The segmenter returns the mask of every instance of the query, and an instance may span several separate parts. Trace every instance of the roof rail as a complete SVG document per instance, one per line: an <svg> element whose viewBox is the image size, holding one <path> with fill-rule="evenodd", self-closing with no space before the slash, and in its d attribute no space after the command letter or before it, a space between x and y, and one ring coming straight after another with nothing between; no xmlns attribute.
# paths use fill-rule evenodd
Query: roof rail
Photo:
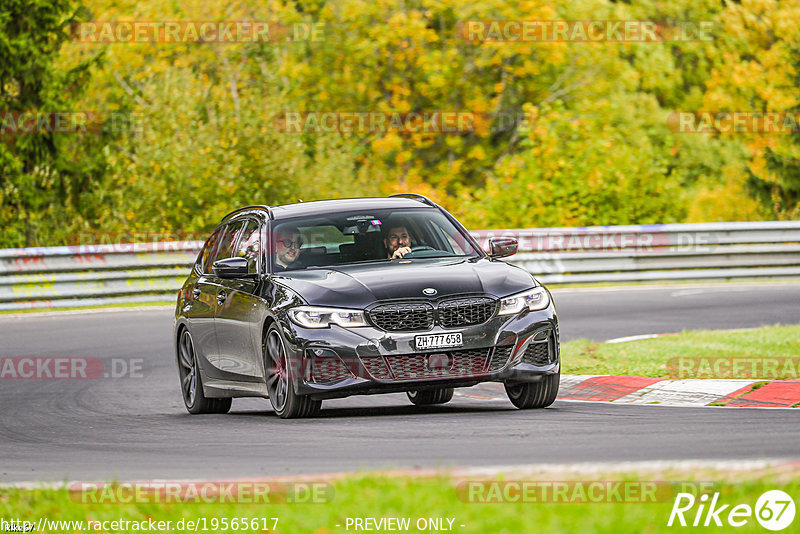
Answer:
<svg viewBox="0 0 800 534"><path fill-rule="evenodd" d="M266 210L268 214L270 219L273 219L273 215L270 206L266 205L248 205L250 206L241 207L234 210L229 213L222 218L222 222L237 213L243 211L251 209L261 209Z"/></svg>
<svg viewBox="0 0 800 534"><path fill-rule="evenodd" d="M394 194L389 196L389 198L408 198L420 201L431 206L436 207L436 204L430 200L430 199L423 195L414 193L401 193L399 194Z"/></svg>

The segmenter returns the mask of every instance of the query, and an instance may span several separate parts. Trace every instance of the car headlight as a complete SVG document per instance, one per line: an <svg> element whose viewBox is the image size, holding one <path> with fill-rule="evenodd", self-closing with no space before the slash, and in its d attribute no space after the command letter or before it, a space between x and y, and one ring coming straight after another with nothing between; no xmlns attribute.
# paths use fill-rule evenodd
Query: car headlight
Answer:
<svg viewBox="0 0 800 534"><path fill-rule="evenodd" d="M288 310L288 316L293 322L302 327L309 328L328 328L332 323L346 328L368 326L364 316L364 312L359 310L305 306L301 306L292 308Z"/></svg>
<svg viewBox="0 0 800 534"><path fill-rule="evenodd" d="M516 314L526 309L532 311L544 309L549 305L550 299L545 288L540 286L535 288L500 299L500 307L498 315Z"/></svg>

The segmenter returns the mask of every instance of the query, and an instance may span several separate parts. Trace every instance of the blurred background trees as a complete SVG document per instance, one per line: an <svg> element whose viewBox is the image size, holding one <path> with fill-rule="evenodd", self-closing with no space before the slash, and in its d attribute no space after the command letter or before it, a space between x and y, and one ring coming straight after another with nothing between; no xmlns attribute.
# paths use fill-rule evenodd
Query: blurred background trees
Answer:
<svg viewBox="0 0 800 534"><path fill-rule="evenodd" d="M0 137L0 246L26 246L65 239L64 226L72 217L82 217L86 207L83 201L84 194L94 186L94 181L104 173L103 162L96 148L85 139L49 133L22 135L3 132ZM76 9L68 0L52 0L37 2L21 0L4 0L0 5L0 109L3 113L3 125L21 119L18 113L27 111L69 113L88 84L90 68L98 62L103 51L97 51L82 58L60 61L59 53L68 36L68 26L79 18Z"/></svg>
<svg viewBox="0 0 800 534"><path fill-rule="evenodd" d="M677 110L799 111L800 4L767 0L579 1L355 0L296 2L232 0L222 4L197 0L93 0L84 12L68 0L7 0L0 8L0 109L84 109L115 117L94 134L0 137L1 247L68 243L82 232L206 232L232 207L253 203L275 204L323 198L417 192L431 196L472 228L594 225L797 218L800 214L800 143L798 135L676 133L668 127L668 115ZM65 40L58 28L79 17L99 21L246 20L325 23L323 40L273 43L118 43L105 45ZM460 20L651 20L669 24L711 21L711 39L663 42L513 42L467 41L458 33ZM473 131L451 134L388 131L285 133L275 126L285 111L350 111L419 112L434 110L471 111L479 114ZM50 100L19 99L18 79L35 79ZM47 146L34 156L18 156L25 144ZM38 67L20 58L37 57Z"/></svg>

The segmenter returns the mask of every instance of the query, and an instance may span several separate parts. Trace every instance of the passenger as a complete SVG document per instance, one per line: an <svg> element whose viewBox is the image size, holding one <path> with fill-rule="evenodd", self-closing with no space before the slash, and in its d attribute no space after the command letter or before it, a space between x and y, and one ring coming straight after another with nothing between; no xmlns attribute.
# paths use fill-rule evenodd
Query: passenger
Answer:
<svg viewBox="0 0 800 534"><path fill-rule="evenodd" d="M294 264L297 260L303 243L301 235L297 227L285 226L279 229L276 233L275 258L275 273L296 267Z"/></svg>

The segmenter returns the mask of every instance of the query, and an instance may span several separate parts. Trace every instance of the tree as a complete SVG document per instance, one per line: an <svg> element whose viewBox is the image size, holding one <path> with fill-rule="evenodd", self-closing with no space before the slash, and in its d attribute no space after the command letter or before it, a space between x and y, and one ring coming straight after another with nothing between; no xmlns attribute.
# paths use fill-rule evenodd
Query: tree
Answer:
<svg viewBox="0 0 800 534"><path fill-rule="evenodd" d="M76 141L49 130L42 124L55 125L55 113L71 121L75 115L69 115L76 98L85 88L89 80L90 67L99 60L98 54L67 66L58 64L60 48L69 38L69 29L79 16L78 9L71 0L4 0L0 5L0 109L3 113L5 127L0 134L0 224L4 229L0 242L0 246L26 246L42 241L53 241L53 235L42 236L65 226L81 193L87 189L96 161L87 156L92 151L82 147L78 158L69 146ZM37 114L37 125L31 133L19 133L20 119L25 112Z"/></svg>
<svg viewBox="0 0 800 534"><path fill-rule="evenodd" d="M778 131L760 127L757 120L750 121L754 126L754 133L730 134L740 139L749 153L747 168L750 188L763 202L764 208L771 218L785 219L800 218L800 127L797 123L800 118L800 30L794 22L800 17L800 5L796 2L781 2L773 0L743 0L739 2L728 2L720 20L726 38L719 43L702 109L717 111L733 111L745 114L768 113L779 114L782 128Z"/></svg>

